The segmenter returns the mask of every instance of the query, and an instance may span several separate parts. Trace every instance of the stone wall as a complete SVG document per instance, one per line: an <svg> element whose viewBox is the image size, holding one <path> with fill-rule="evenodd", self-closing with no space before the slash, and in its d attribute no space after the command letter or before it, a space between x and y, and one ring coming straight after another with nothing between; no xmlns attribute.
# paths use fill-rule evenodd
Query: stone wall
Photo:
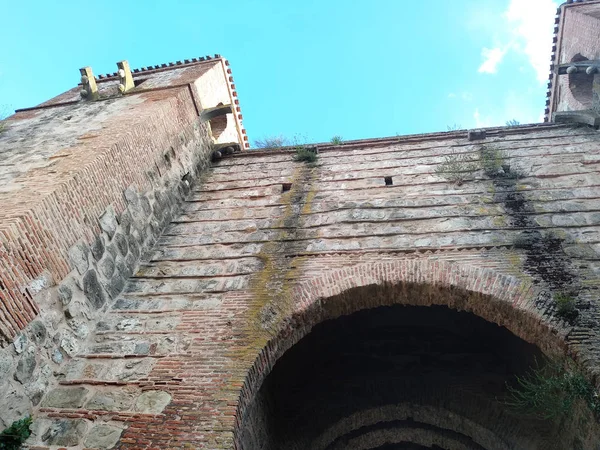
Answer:
<svg viewBox="0 0 600 450"><path fill-rule="evenodd" d="M562 126L524 126L489 130L484 140L470 141L460 132L350 142L337 146L321 146L315 165L294 161L294 151L248 152L220 161L186 199L178 214L93 328L78 354L57 371L59 387L42 399L36 415L36 432L31 441L40 447L90 445L102 430L111 430L120 448L248 448L240 430L249 428L259 437L268 421L256 399L260 387L278 359L321 321L386 304L437 305L471 312L506 329L551 357L568 355L576 360L593 382L598 383L600 367L595 351L599 343L597 294L600 280L597 182L600 157L596 132L586 128ZM458 154L477 165L452 181L437 168ZM557 294L572 295L576 314L567 318L557 313ZM591 427L576 431L584 449L593 449L595 422L587 420ZM374 295L353 295L356 288L377 289ZM481 160L491 161L499 155L498 163L481 170Z"/></svg>
<svg viewBox="0 0 600 450"><path fill-rule="evenodd" d="M20 112L10 118L0 139L0 149L17 171L0 170L3 210L0 219L0 280L0 324L0 392L4 400L0 416L0 430L44 403L78 404L84 397L81 391L63 397L52 390L60 376L61 369L84 348L96 323L124 288L127 278L134 273L144 252L151 248L177 212L182 200L210 163L213 141L208 124L200 121L191 90L187 88L149 92L120 98L110 98L91 103L56 104L49 108ZM110 428L97 427L91 431L92 442L96 434L112 436ZM65 429L67 446L69 432L80 432L81 424ZM131 348L132 353L148 353L148 348ZM42 402L42 397L49 391L48 398Z"/></svg>

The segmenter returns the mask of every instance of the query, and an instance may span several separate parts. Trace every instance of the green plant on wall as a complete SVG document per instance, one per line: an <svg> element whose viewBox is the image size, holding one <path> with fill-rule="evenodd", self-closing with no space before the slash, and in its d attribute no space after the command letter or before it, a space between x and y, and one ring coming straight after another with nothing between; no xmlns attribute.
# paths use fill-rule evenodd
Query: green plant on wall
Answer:
<svg viewBox="0 0 600 450"><path fill-rule="evenodd" d="M343 143L343 139L341 136L337 135L331 138L331 143L334 145L338 145Z"/></svg>
<svg viewBox="0 0 600 450"><path fill-rule="evenodd" d="M496 177L500 174L508 173L510 170L510 166L505 153L497 149L484 146L481 146L480 151L480 162L485 174L491 178Z"/></svg>
<svg viewBox="0 0 600 450"><path fill-rule="evenodd" d="M11 426L0 433L0 450L18 450L31 434L30 427L32 423L32 418L30 416L14 422Z"/></svg>
<svg viewBox="0 0 600 450"><path fill-rule="evenodd" d="M556 308L556 316L572 324L574 323L578 316L579 312L576 306L576 302L573 297L566 293L560 293L554 295L554 300Z"/></svg>
<svg viewBox="0 0 600 450"><path fill-rule="evenodd" d="M583 401L597 418L600 414L600 400L592 384L577 369L569 370L557 362L550 362L543 366L531 369L525 376L516 378L515 384L507 386L509 396L505 402L510 408L519 413L533 416L545 420L558 419L571 414L574 404L579 400Z"/></svg>
<svg viewBox="0 0 600 450"><path fill-rule="evenodd" d="M309 149L303 146L296 148L296 153L294 157L295 161L312 163L317 161L318 157L316 150Z"/></svg>
<svg viewBox="0 0 600 450"><path fill-rule="evenodd" d="M474 173L478 168L477 161L469 155L453 151L451 154L445 156L443 162L436 167L436 173L446 179L460 185Z"/></svg>

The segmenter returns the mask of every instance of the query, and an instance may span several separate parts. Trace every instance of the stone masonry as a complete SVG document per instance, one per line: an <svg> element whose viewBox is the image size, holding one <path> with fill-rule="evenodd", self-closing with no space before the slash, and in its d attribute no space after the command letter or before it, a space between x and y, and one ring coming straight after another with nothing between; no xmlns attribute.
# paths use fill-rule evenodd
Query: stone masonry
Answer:
<svg viewBox="0 0 600 450"><path fill-rule="evenodd" d="M0 222L0 341L4 347L0 352L0 384L5 406L0 414L0 428L4 428L46 402L42 397L58 380L60 368L81 352L95 327L95 320L103 316L135 270L144 252L153 246L163 229L172 219L181 202L209 164L215 147L224 142L244 146L245 137L228 62L217 55L134 71L137 87L126 95L118 94L116 74L99 76L100 99L94 102L82 100L77 87L37 107L19 111L4 122L0 139L0 148L3 158L0 168L0 196L3 205ZM203 112L220 105L232 105L230 113L222 119L203 119ZM60 398L64 405L69 405L69 398Z"/></svg>
<svg viewBox="0 0 600 450"><path fill-rule="evenodd" d="M47 393L37 410L34 442L43 447L70 446L133 448L244 448L242 429L253 419L246 413L272 364L319 321L370 307L397 302L422 305L442 304L469 311L500 325L549 354L569 354L583 364L593 379L598 377L598 310L596 301L599 280L597 170L600 161L597 132L585 128L551 125L487 130L487 139L471 143L462 132L356 142L320 147L316 165L293 161L294 150L246 153L222 160L187 197L180 211L126 284L124 292L108 303L106 313L91 325L88 340L55 373L59 385ZM511 167L522 171L524 177L507 184L478 170L468 174L459 187L434 171L446 155L456 152L480 158L482 147L503 150ZM372 285L401 287L410 283L465 290L470 296L460 297L432 292L419 296L339 296L348 290ZM572 325L557 317L552 294L568 287L576 287L579 319ZM548 251L548 260L536 258L536 251ZM392 177L393 185L386 185L385 177Z"/></svg>
<svg viewBox="0 0 600 450"><path fill-rule="evenodd" d="M127 62L119 62L119 72L94 77L84 68L81 84L43 104L17 112L3 123L0 139L0 365L0 429L32 413L31 450L84 449L333 449L600 450L600 425L588 402L576 400L566 416L542 418L507 407L507 387L538 362L546 359L577 369L596 397L600 386L600 175L600 140L597 129L574 124L542 124L407 136L249 151L229 62L217 55L129 71ZM581 2L582 24L595 19L596 0ZM563 24L560 47L578 50L568 39L578 28ZM298 151L316 154L314 162L297 161Z"/></svg>

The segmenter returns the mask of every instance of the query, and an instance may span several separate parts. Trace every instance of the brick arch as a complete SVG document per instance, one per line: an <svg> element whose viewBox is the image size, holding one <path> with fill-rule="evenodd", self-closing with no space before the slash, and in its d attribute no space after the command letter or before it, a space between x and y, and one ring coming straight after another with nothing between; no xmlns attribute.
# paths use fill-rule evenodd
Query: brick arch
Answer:
<svg viewBox="0 0 600 450"><path fill-rule="evenodd" d="M553 356L564 355L567 350L566 344L555 328L545 320L535 305L539 292L534 286L517 278L489 269L442 261L407 259L399 259L358 263L352 266L323 272L319 275L299 282L292 291L292 314L279 321L279 328L272 331L273 336L260 351L246 375L237 403L235 430L236 448L241 448L238 441L241 428L247 407L251 403L266 377L280 357L319 323L366 309L397 304L416 306L446 306L453 310L470 312L490 322L506 328L524 341L537 345L546 355Z"/></svg>
<svg viewBox="0 0 600 450"><path fill-rule="evenodd" d="M475 443L489 450L503 450L512 446L489 430L467 418L441 406L433 405L417 405L409 403L391 405L359 411L335 423L316 440L310 443L312 449L317 450L329 449L335 440L356 430L370 427L380 422L406 421L411 420L417 423L434 426L441 429L450 430L458 434L471 437ZM489 414L497 414L497 418L502 416L502 412L494 411Z"/></svg>

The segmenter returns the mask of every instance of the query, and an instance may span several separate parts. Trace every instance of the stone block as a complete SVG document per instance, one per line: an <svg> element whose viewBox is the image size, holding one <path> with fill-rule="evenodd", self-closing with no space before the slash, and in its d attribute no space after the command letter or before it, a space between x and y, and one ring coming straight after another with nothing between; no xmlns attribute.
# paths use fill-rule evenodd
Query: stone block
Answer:
<svg viewBox="0 0 600 450"><path fill-rule="evenodd" d="M8 375L12 372L14 364L14 358L9 352L5 350L0 350L0 384L7 380Z"/></svg>
<svg viewBox="0 0 600 450"><path fill-rule="evenodd" d="M107 233L110 239L112 239L117 229L118 224L115 212L112 206L109 206L102 215L99 220L99 224L102 230Z"/></svg>
<svg viewBox="0 0 600 450"><path fill-rule="evenodd" d="M98 261L102 258L103 255L105 250L105 246L104 239L102 235L98 236L97 236L91 246L91 252L95 260Z"/></svg>
<svg viewBox="0 0 600 450"><path fill-rule="evenodd" d="M115 262L113 256L107 253L98 263L98 270L104 278L109 279L113 276L115 268Z"/></svg>
<svg viewBox="0 0 600 450"><path fill-rule="evenodd" d="M140 320L136 318L126 318L119 321L116 325L116 329L119 331L138 331L143 329L143 326Z"/></svg>
<svg viewBox="0 0 600 450"><path fill-rule="evenodd" d="M105 288L107 292L111 299L115 299L123 290L125 286L126 281L121 273L117 271L111 280L110 280L105 284Z"/></svg>
<svg viewBox="0 0 600 450"><path fill-rule="evenodd" d="M140 395L137 400L135 406L135 411L148 414L156 414L161 413L171 400L171 396L168 392L155 390L157 391L147 391Z"/></svg>
<svg viewBox="0 0 600 450"><path fill-rule="evenodd" d="M61 364L63 362L64 358L64 357L60 349L57 348L53 350L52 353L51 357L53 362L57 364Z"/></svg>
<svg viewBox="0 0 600 450"><path fill-rule="evenodd" d="M12 387L3 392L2 399L2 408L0 408L0 429L4 429L10 426L14 421L24 418L31 410L32 404L29 398L20 388Z"/></svg>
<svg viewBox="0 0 600 450"><path fill-rule="evenodd" d="M127 264L127 261L121 258L120 257L116 264L116 268L119 274L121 274L123 277L128 278L132 276L133 272L133 267L130 266L132 265Z"/></svg>
<svg viewBox="0 0 600 450"><path fill-rule="evenodd" d="M100 308L105 304L106 300L104 292L99 282L96 272L92 269L87 272L83 278L83 289L86 296L91 306L92 306L96 309Z"/></svg>
<svg viewBox="0 0 600 450"><path fill-rule="evenodd" d="M94 426L90 431L84 442L85 447L101 449L105 450L112 449L117 443L122 433L123 429L110 425L104 424L100 424Z"/></svg>
<svg viewBox="0 0 600 450"><path fill-rule="evenodd" d="M43 345L45 341L47 336L47 332L46 328L42 322L38 320L36 320L29 325L28 330L28 334L33 342L39 346Z"/></svg>
<svg viewBox="0 0 600 450"><path fill-rule="evenodd" d="M72 388L56 388L47 393L41 404L42 407L67 408L81 408L85 402L87 396L90 391L84 387L74 387Z"/></svg>
<svg viewBox="0 0 600 450"><path fill-rule="evenodd" d="M74 357L79 351L79 341L75 335L71 331L63 330L59 342L60 347L68 356Z"/></svg>
<svg viewBox="0 0 600 450"><path fill-rule="evenodd" d="M24 384L32 380L34 372L37 366L36 353L34 346L29 346L17 363L17 367L14 375L14 379Z"/></svg>
<svg viewBox="0 0 600 450"><path fill-rule="evenodd" d="M111 257L116 260L119 255L119 253L115 244L114 243L110 243L106 248L106 254L110 254Z"/></svg>
<svg viewBox="0 0 600 450"><path fill-rule="evenodd" d="M15 351L17 354L21 354L24 350L28 340L25 334L21 334L14 340L13 344Z"/></svg>
<svg viewBox="0 0 600 450"><path fill-rule="evenodd" d="M71 288L68 284L62 283L58 288L58 296L63 305L68 305L72 298L73 293Z"/></svg>
<svg viewBox="0 0 600 450"><path fill-rule="evenodd" d="M133 220L131 214L128 210L125 210L121 215L118 220L124 234L127 235L129 234L131 229L132 221Z"/></svg>
<svg viewBox="0 0 600 450"><path fill-rule="evenodd" d="M140 205L146 218L150 217L152 213L152 208L149 200L146 196L142 195L139 196L140 201Z"/></svg>
<svg viewBox="0 0 600 450"><path fill-rule="evenodd" d="M134 402L134 396L132 393L124 391L102 391L94 394L90 401L87 403L86 408L90 410L122 411L130 410Z"/></svg>
<svg viewBox="0 0 600 450"><path fill-rule="evenodd" d="M116 235L115 233L114 241L118 250L119 250L119 253L123 256L127 255L129 249L128 246L128 242L126 238L123 234L119 233L117 233Z"/></svg>
<svg viewBox="0 0 600 450"><path fill-rule="evenodd" d="M79 274L82 275L88 270L89 266L89 259L88 261L89 250L87 245L81 242L70 248L68 253L70 261L73 267L76 268Z"/></svg>
<svg viewBox="0 0 600 450"><path fill-rule="evenodd" d="M139 198L138 194L136 190L133 186L129 186L123 193L126 200L129 204L136 205L139 203Z"/></svg>
<svg viewBox="0 0 600 450"><path fill-rule="evenodd" d="M87 425L85 421L80 419L75 420L61 419L53 421L47 429L42 435L42 441L48 445L69 447L79 445L81 438L87 429Z"/></svg>
<svg viewBox="0 0 600 450"><path fill-rule="evenodd" d="M133 254L128 254L125 258L125 266L127 270L127 277L128 277L132 276L134 272L137 265L137 261Z"/></svg>
<svg viewBox="0 0 600 450"><path fill-rule="evenodd" d="M135 258L136 262L140 257L140 250L139 245L135 238L133 236L129 236L128 241L128 247L131 254Z"/></svg>

